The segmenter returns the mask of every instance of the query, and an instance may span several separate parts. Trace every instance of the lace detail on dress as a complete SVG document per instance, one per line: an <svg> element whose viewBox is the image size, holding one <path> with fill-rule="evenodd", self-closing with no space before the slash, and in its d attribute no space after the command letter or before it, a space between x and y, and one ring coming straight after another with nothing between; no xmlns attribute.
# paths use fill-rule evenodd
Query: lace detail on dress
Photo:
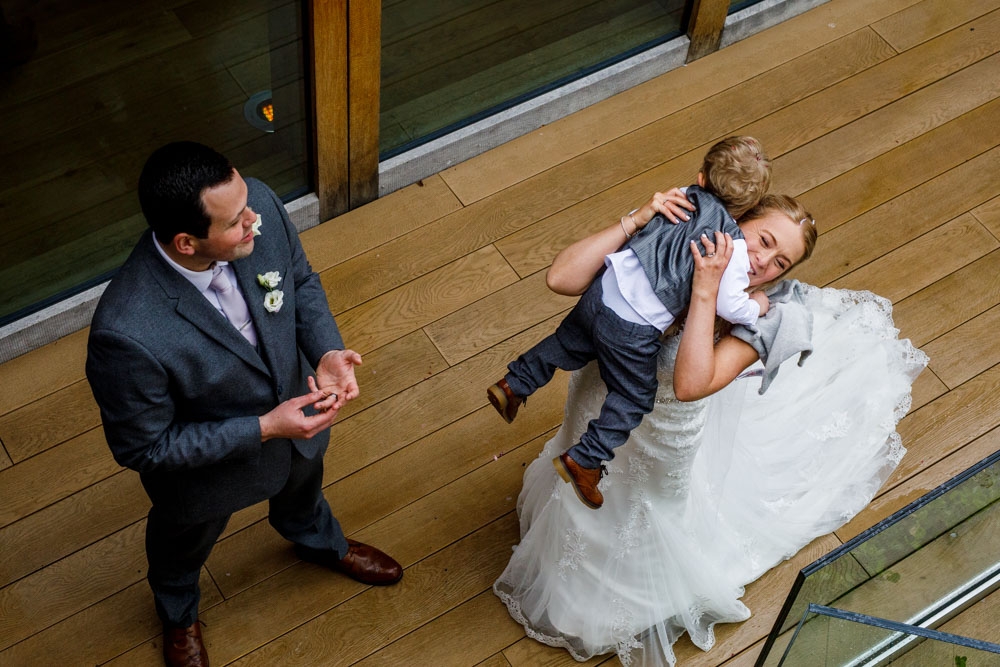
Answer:
<svg viewBox="0 0 1000 667"><path fill-rule="evenodd" d="M832 414L832 420L815 428L810 429L806 434L813 438L822 441L829 440L833 438L842 437L847 434L852 424L852 420L847 412L840 411Z"/></svg>
<svg viewBox="0 0 1000 667"><path fill-rule="evenodd" d="M567 568L577 570L580 562L586 555L586 544L583 539L583 531L580 529L567 529L563 543L563 554L557 565L557 574L564 582L567 578L566 573Z"/></svg>
<svg viewBox="0 0 1000 667"><path fill-rule="evenodd" d="M632 663L632 650L643 647L636 637L634 615L629 606L621 598L617 598L613 601L612 608L613 619L612 626L612 634L616 647L619 659L624 667L630 667Z"/></svg>

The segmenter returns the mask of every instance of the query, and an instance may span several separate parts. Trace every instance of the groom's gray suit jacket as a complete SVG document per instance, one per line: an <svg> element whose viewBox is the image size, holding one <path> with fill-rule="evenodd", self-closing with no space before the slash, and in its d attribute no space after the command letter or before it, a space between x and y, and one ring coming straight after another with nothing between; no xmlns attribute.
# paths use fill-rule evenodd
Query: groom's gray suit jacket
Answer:
<svg viewBox="0 0 1000 667"><path fill-rule="evenodd" d="M152 503L178 523L193 523L221 517L278 493L287 479L293 446L306 458L322 457L329 439L328 429L308 440L272 440L262 444L258 418L284 400L309 392L305 381L325 351L344 348L318 276L311 269L281 202L269 188L254 179L247 179L249 205L263 220L251 256L231 262L257 332L258 346L256 350L189 281L163 260L148 230L102 296L91 326L86 371L101 413L106 438L117 463L138 471ZM257 274L280 271L284 305L276 313L264 309L265 289L257 283Z"/></svg>

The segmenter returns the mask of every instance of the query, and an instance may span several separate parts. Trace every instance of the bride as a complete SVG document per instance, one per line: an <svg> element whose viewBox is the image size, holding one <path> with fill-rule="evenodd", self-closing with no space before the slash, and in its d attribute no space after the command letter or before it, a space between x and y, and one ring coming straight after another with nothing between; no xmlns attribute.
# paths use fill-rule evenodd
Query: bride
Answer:
<svg viewBox="0 0 1000 667"><path fill-rule="evenodd" d="M526 471L518 504L522 538L493 589L532 639L565 649L580 662L599 654L616 653L625 667L675 665L672 645L685 631L703 651L714 645L714 624L746 620L751 612L740 600L744 586L815 538L844 524L868 503L905 453L894 427L909 408L911 383L927 362L927 356L896 336L888 301L871 293L818 288L786 280L768 291L773 306L760 333L738 329L720 336L716 330L715 305L720 277L732 251L731 240L719 235L703 256L697 249L691 302L683 333L666 336L659 358L656 406L616 454L599 486L606 500L600 510L587 509L554 470L551 459L572 445L600 410L606 390L594 362L571 375L563 426ZM617 224L565 249L554 261L547 280L556 292L579 295L592 280L607 254L618 249ZM813 350L801 365L786 362L774 376L774 364L758 361L812 326L804 347ZM689 205L677 189L655 195L646 206L675 220Z"/></svg>

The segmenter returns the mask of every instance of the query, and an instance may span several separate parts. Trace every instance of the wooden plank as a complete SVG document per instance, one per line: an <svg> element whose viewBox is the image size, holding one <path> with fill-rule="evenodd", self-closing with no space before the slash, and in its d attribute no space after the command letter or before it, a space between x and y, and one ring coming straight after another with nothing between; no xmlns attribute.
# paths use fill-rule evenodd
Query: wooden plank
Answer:
<svg viewBox="0 0 1000 667"><path fill-rule="evenodd" d="M997 197L978 207L971 212L988 228L995 237L1000 238L1000 197Z"/></svg>
<svg viewBox="0 0 1000 667"><path fill-rule="evenodd" d="M849 0L845 2L827 3L719 51L716 56L674 70L548 125L444 171L441 175L465 205L477 201L695 103L701 102L747 80L857 31L870 21L912 4L914 0L882 2L875 6L865 0Z"/></svg>
<svg viewBox="0 0 1000 667"><path fill-rule="evenodd" d="M406 567L403 582L390 588L368 588L316 566L300 563L201 614L211 631L205 635L212 661L226 663L261 646L248 660L273 664L272 650L282 657L282 665L293 655L282 642L307 635L323 639L325 624L337 621L336 641L351 644L337 649L363 653L350 661L365 657L373 640L377 649L386 631L393 639L486 589L504 566L509 544L517 536L512 497L474 492L488 479L499 481L514 492L521 482L522 461L513 456L500 459L501 474L497 468L485 468L354 535L356 539L380 546ZM305 660L324 660L323 651L310 649ZM119 662L127 666L133 654L126 654ZM373 631L368 619L382 629ZM372 617L370 609L382 609Z"/></svg>
<svg viewBox="0 0 1000 667"><path fill-rule="evenodd" d="M338 325L353 347L362 353L389 343L501 288L517 281L517 277L495 248L485 247L349 310L337 314ZM343 292L342 285L332 280L327 272L321 276L332 309L339 304Z"/></svg>
<svg viewBox="0 0 1000 667"><path fill-rule="evenodd" d="M993 429L997 424L996 417L1000 408L1000 397L993 396L988 392L995 392L1000 384L1000 367L994 367L907 416L900 422L898 430L908 453L887 481L886 486L890 488L919 472L930 461L936 461L958 450Z"/></svg>
<svg viewBox="0 0 1000 667"><path fill-rule="evenodd" d="M7 665L43 665L100 664L110 660L141 643L156 637L155 649L144 659L126 663L131 667L146 665L158 667L164 663L158 642L162 634L162 626L154 611L152 596L146 581L142 580L127 586L110 596L0 652L0 663ZM210 576L203 570L200 579L202 610L220 602L221 598Z"/></svg>
<svg viewBox="0 0 1000 667"><path fill-rule="evenodd" d="M949 388L929 369L925 368L918 377L914 383L912 389L912 405L911 410L915 410L928 403L947 392ZM933 365L934 358L930 357Z"/></svg>
<svg viewBox="0 0 1000 667"><path fill-rule="evenodd" d="M971 134L981 138L993 122L1000 122L1000 106L990 110L997 115L979 120L975 114L967 115L855 169L801 196L800 200L817 217L822 233L812 258L794 270L795 277L810 284L825 285L867 264L995 195L1000 186L989 174L994 169L1000 169L1000 149L993 148L977 155L968 154L981 149L982 145L965 144L960 138ZM932 177L909 190L915 180L937 173ZM851 218L855 206L869 209ZM848 203L841 198L848 191L855 193ZM958 164L938 173L943 166L954 162ZM904 163L911 165L909 169L896 169ZM876 184L863 189L863 183Z"/></svg>
<svg viewBox="0 0 1000 667"><path fill-rule="evenodd" d="M265 645L234 663L240 665L273 665L277 660L284 665L312 665L319 661L334 660L352 663L488 588L504 566L508 551L504 548L516 530L516 516L511 512L504 517L485 526L458 542L408 568L403 584L387 589L371 589Z"/></svg>
<svg viewBox="0 0 1000 667"><path fill-rule="evenodd" d="M996 0L973 0L957 4L944 0L926 0L909 8L872 23L872 28L898 51L903 51L985 14L1000 7Z"/></svg>
<svg viewBox="0 0 1000 667"><path fill-rule="evenodd" d="M841 95L853 89L854 95L873 98L863 105L869 113L847 124L826 125L826 132L785 158L783 170L776 173L772 187L775 191L804 192L859 164L918 136L995 98L1000 85L984 85L983 76L994 79L1000 65L1000 55L995 55L1000 43L1000 10L975 22L975 32L961 28L897 56L797 105L786 107L767 120L788 128L785 116L801 114L800 106L812 108L816 116L809 126L794 128L795 133L811 133L828 122L830 95ZM744 130L761 138L768 147L774 146L751 125ZM842 101L837 106L846 113L850 107Z"/></svg>
<svg viewBox="0 0 1000 667"><path fill-rule="evenodd" d="M100 425L100 414L89 385L84 379L34 401L0 417L0 439L15 461L20 461L94 428Z"/></svg>
<svg viewBox="0 0 1000 667"><path fill-rule="evenodd" d="M122 469L113 459L105 441L102 429L96 428L0 472L0 487L4 488L4 493L0 499L0 526L5 526L47 506L94 483L111 476Z"/></svg>
<svg viewBox="0 0 1000 667"><path fill-rule="evenodd" d="M898 484L887 484L876 498L849 522L836 531L837 536L845 542L915 501L985 458L1000 448L1000 429L994 428L981 436L947 455L938 457L928 456L921 462L919 472ZM904 458L916 458L921 455L910 450Z"/></svg>
<svg viewBox="0 0 1000 667"><path fill-rule="evenodd" d="M520 353L554 330L558 320L550 319L513 338L426 380L413 390L398 394L340 423L335 423L331 430L331 441L336 443L336 452L329 451L325 459L324 485L334 482L486 405L485 389L503 375L506 364ZM427 397L434 397L435 410L427 410Z"/></svg>
<svg viewBox="0 0 1000 667"><path fill-rule="evenodd" d="M949 387L954 388L983 372L1000 361L1000 344L995 335L1000 328L1000 306L996 306L925 345L923 349L930 356L932 369Z"/></svg>
<svg viewBox="0 0 1000 667"><path fill-rule="evenodd" d="M355 208L378 198L380 67L382 48L380 41L381 33L381 0L352 0L348 5L348 56L348 91L349 193L349 206Z"/></svg>
<svg viewBox="0 0 1000 667"><path fill-rule="evenodd" d="M346 213L325 224L311 228L301 235L302 244L315 271L322 272L333 266L365 251L370 250L446 215L462 207L460 203L439 175L434 175L394 192L363 207Z"/></svg>
<svg viewBox="0 0 1000 667"><path fill-rule="evenodd" d="M146 569L144 546L145 520L134 524L31 575L0 589L0 609L5 610L0 620L0 649L4 649L38 632L143 579Z"/></svg>
<svg viewBox="0 0 1000 667"><path fill-rule="evenodd" d="M309 5L311 16L308 22L312 48L311 63L324 63L324 67L311 67L311 85L313 105L312 111L314 144L313 155L316 193L319 200L320 220L326 220L349 209L349 195L348 76L347 45L348 25L346 0L313 0Z"/></svg>
<svg viewBox="0 0 1000 667"><path fill-rule="evenodd" d="M865 70L842 83L830 86L803 101L784 105L781 111L739 129L733 126L727 132L751 133L762 139L775 161L775 180L780 181L780 174L797 173L798 186L773 185L774 190L798 194L810 180L824 181L836 173L827 170L825 159L817 157L808 163L794 157L796 148L825 133L833 126L851 122L860 115L854 101L860 96L880 100L864 107L871 110L894 101L889 91L893 87L926 85L928 64L923 59L903 62L898 58ZM646 200L652 191L683 183L683 173L696 171L707 144L619 186L612 187L580 204L570 206L545 220L543 224L496 243L521 276L547 266L555 252L566 242L551 246L543 240L548 226L565 235L568 228L583 236L617 219L621 212ZM968 151L972 146L977 155L983 147L975 142L992 122L996 107L991 102L948 129L957 130L960 124L973 135L960 134L958 145ZM944 158L955 160L944 165L931 161L939 169L933 175L961 163L962 159L947 152ZM648 150L648 146L630 146L620 146L630 155ZM683 136L687 128L662 128L670 136ZM935 48L928 58L939 58L936 41L929 44ZM843 202L850 202L858 190L844 194ZM705 124L692 118L688 121L692 127ZM912 173L915 167L908 163L904 173ZM655 139L647 136L646 144L656 145ZM701 115L708 116L716 111L705 109ZM743 104L741 97L732 101L732 105ZM821 119L829 119L830 125L824 128ZM850 168L858 165L856 161L841 168ZM956 67L961 63L956 59L949 64ZM762 85L764 76L753 81ZM601 149L597 149L583 157L599 153ZM545 174L561 171L562 166ZM953 47L952 40L942 46ZM889 197L878 199L878 205ZM809 76L819 67L814 65Z"/></svg>
<svg viewBox="0 0 1000 667"><path fill-rule="evenodd" d="M1000 253L994 251L981 259L951 274L895 305L894 310L894 319L898 328L918 346L922 345L988 310L997 304L1000 293Z"/></svg>
<svg viewBox="0 0 1000 667"><path fill-rule="evenodd" d="M492 407L486 407L327 487L323 491L345 534L353 534L417 501L454 480L491 464L492 456L503 457L505 452L516 452L521 446L558 425L560 418L558 410L565 398L565 390L539 397L539 408L522 417L525 423L512 428L502 423L497 429L498 417ZM224 595L230 597L295 562L290 549L265 522L259 522L250 528L220 542L209 561L209 568L217 577ZM538 441L531 457L541 448L543 441ZM442 460L450 461L448 466L439 465Z"/></svg>
<svg viewBox="0 0 1000 667"><path fill-rule="evenodd" d="M501 652L511 667L575 667L582 664L586 667L593 667L605 662L608 656L596 656L583 663L576 662L565 650L540 643L530 638L526 637Z"/></svg>
<svg viewBox="0 0 1000 667"><path fill-rule="evenodd" d="M971 214L966 213L899 248L835 281L831 286L846 289L868 289L895 302L915 293L947 275L971 263L999 247L1000 242L986 231ZM941 253L940 248L948 248L949 252Z"/></svg>
<svg viewBox="0 0 1000 667"><path fill-rule="evenodd" d="M725 21L728 14L730 4L729 0L692 0L687 33L690 43L686 60L689 63L705 56L718 50Z"/></svg>
<svg viewBox="0 0 1000 667"><path fill-rule="evenodd" d="M499 290L426 326L424 330L450 364L454 365L505 339L524 331L538 322L540 318L549 318L566 312L575 302L577 298L558 295L548 289L545 283L545 273L541 271ZM525 308L525 304L531 304L531 308Z"/></svg>
<svg viewBox="0 0 1000 667"><path fill-rule="evenodd" d="M145 517L150 505L137 473L124 471L63 499L0 530L0 542L5 546L0 553L0 587L32 573Z"/></svg>
<svg viewBox="0 0 1000 667"><path fill-rule="evenodd" d="M13 465L11 460L6 450L3 446L0 446L0 471ZM2 445L1 441L0 445Z"/></svg>
<svg viewBox="0 0 1000 667"><path fill-rule="evenodd" d="M476 667L511 667L510 663L505 658L502 653L498 653L476 665Z"/></svg>
<svg viewBox="0 0 1000 667"><path fill-rule="evenodd" d="M487 590L357 663L358 667L394 667L410 663L417 655L424 664L459 667L475 664L481 660L500 657L498 652L511 643L523 637L523 629L511 619L503 605L499 604L491 589ZM477 638L471 643L470 638Z"/></svg>
<svg viewBox="0 0 1000 667"><path fill-rule="evenodd" d="M572 206L640 173L648 181L658 175L645 171L662 164L671 156L696 147L697 155L686 153L668 163L685 175L658 185L662 187L692 181L708 143L739 127L841 79L891 54L880 40L872 40L870 33L821 49L747 83L649 125L614 142L606 144L500 193L476 202L448 216L333 268L338 282L353 281L354 293L345 296L347 304L360 302L417 277L441 265L558 212L572 217L576 228L585 220L616 220L627 203L648 197L652 190L643 185L641 195L616 199L614 217L588 202L566 214ZM845 51L852 55L816 72L822 60L835 52L843 57ZM662 136L671 136L671 152L664 154ZM525 271L515 266L521 276L537 271L541 265ZM566 217L553 217L554 224L566 224Z"/></svg>

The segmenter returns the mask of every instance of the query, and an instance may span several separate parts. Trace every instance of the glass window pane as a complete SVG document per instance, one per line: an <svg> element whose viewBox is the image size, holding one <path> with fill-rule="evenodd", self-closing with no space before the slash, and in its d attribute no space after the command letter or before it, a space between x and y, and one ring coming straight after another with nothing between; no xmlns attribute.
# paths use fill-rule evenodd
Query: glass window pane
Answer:
<svg viewBox="0 0 1000 667"><path fill-rule="evenodd" d="M55 0L51 2L3 2L6 40L25 45L16 58L7 57L0 73L0 94L6 114L1 154L6 167L0 177L0 208L6 240L0 247L0 325L71 293L104 280L125 258L145 226L134 190L144 159L159 145L179 138L204 142L226 154L243 174L260 178L286 197L308 190L301 2L285 0L243 0L152 2L148 0ZM251 116L269 111L263 101L273 93L274 124L256 127L244 114L248 101Z"/></svg>
<svg viewBox="0 0 1000 667"><path fill-rule="evenodd" d="M762 665L775 665L804 611L811 602L901 622L935 624L950 618L947 610L978 590L989 590L999 571L996 555L1000 549L1000 533L995 528L1000 518L1000 452L996 453L803 570L785 605L787 612L778 628L773 629ZM996 624L976 624L977 610L1000 609L1000 595L994 593L939 627L960 627L959 618L967 624L953 631L987 641L1000 641Z"/></svg>
<svg viewBox="0 0 1000 667"><path fill-rule="evenodd" d="M1000 645L947 633L897 623L874 617L811 605L801 620L787 649L777 663L779 667L803 665L836 667L858 665L904 665L908 666L941 665L1000 665Z"/></svg>
<svg viewBox="0 0 1000 667"><path fill-rule="evenodd" d="M599 67L680 34L684 0L549 0L383 0L380 148L384 158L587 73Z"/></svg>

